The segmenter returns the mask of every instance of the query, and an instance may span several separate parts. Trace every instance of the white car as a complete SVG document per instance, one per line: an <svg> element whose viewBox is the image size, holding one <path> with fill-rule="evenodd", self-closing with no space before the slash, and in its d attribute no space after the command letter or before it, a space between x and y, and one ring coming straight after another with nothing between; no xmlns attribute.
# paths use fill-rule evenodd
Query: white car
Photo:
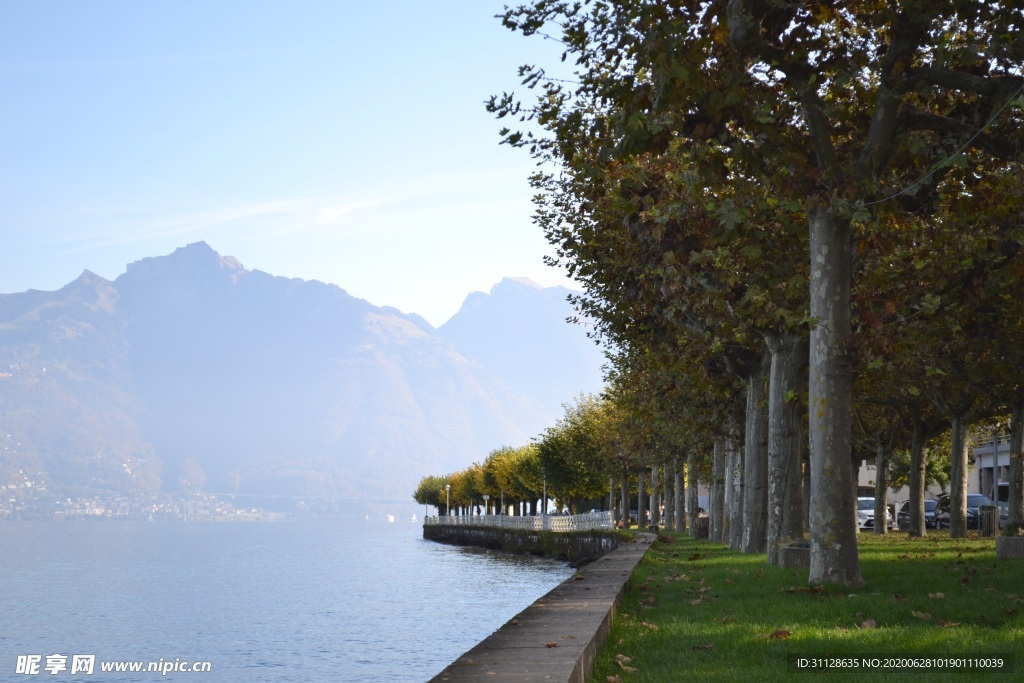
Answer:
<svg viewBox="0 0 1024 683"><path fill-rule="evenodd" d="M858 497L857 502L858 506L857 517L858 529L862 531L874 530L874 521L875 499L872 497ZM887 505L886 512L886 525L891 528L892 524L892 519Z"/></svg>

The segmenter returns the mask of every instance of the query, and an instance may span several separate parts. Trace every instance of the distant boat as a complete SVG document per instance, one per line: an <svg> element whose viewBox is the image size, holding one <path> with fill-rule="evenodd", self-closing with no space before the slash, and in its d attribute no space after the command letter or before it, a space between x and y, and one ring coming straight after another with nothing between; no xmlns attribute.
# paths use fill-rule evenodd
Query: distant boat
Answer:
<svg viewBox="0 0 1024 683"><path fill-rule="evenodd" d="M392 514L388 514L388 522L390 523L394 523L395 521L395 516Z"/></svg>
<svg viewBox="0 0 1024 683"><path fill-rule="evenodd" d="M415 514L413 514L411 520L412 523L416 523L417 522L417 518Z"/></svg>
<svg viewBox="0 0 1024 683"><path fill-rule="evenodd" d="M370 517L368 514L364 516L364 521L368 522L370 521Z"/></svg>

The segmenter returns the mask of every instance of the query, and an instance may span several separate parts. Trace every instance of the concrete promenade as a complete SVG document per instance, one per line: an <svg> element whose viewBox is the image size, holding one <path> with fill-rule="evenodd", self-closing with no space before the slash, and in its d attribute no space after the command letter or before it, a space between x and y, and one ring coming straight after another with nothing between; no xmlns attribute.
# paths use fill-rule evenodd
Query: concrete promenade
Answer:
<svg viewBox="0 0 1024 683"><path fill-rule="evenodd" d="M635 542L627 543L583 568L574 576L544 596L433 678L430 683L469 683L489 681L584 683L591 672L596 655L605 642L617 607L632 573L655 538L653 534L637 533Z"/></svg>

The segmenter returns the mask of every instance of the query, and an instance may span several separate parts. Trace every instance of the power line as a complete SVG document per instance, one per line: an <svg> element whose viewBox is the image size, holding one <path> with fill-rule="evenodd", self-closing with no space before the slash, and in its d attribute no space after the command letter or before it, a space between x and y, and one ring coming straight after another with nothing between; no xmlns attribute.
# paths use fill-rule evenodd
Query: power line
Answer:
<svg viewBox="0 0 1024 683"><path fill-rule="evenodd" d="M1024 89L1024 83L1017 90L990 118L984 125L980 128L953 154L937 165L927 173L916 181L898 192L878 200L863 203L864 206L870 206L888 201L907 193L923 183L940 170L952 162L952 160L958 156L987 128L991 125L1007 106L1017 98Z"/></svg>

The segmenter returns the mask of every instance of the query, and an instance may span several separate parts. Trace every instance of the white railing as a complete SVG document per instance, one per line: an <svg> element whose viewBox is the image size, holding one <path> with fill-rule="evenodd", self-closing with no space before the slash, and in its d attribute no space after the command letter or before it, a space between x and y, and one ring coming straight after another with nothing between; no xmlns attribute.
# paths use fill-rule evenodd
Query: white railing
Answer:
<svg viewBox="0 0 1024 683"><path fill-rule="evenodd" d="M454 516L434 516L425 518L424 525L487 527L496 528L564 532L599 530L610 530L614 528L613 512L594 512L579 515L504 516L500 515Z"/></svg>

